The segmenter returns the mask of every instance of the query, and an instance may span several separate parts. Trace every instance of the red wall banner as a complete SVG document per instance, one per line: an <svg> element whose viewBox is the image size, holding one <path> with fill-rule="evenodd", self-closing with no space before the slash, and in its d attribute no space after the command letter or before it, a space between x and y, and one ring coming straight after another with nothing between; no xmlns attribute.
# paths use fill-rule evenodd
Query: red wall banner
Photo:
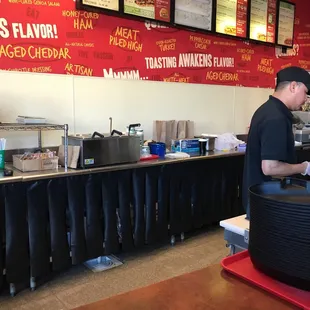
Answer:
<svg viewBox="0 0 310 310"><path fill-rule="evenodd" d="M283 54L281 49L210 35L206 35L167 27L154 22L141 22L75 10L75 2L71 0L0 0L0 70L23 71L41 73L68 74L121 79L133 79L174 82L227 85L268 88L274 86L276 72L285 66L298 65L310 70L310 22L308 16L310 1L296 0L296 21L294 47Z"/></svg>

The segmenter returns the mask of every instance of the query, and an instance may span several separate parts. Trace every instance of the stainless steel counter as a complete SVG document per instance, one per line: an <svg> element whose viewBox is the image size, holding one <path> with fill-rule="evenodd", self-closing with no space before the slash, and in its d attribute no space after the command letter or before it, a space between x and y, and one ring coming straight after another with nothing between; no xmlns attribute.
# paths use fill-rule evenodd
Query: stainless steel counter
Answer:
<svg viewBox="0 0 310 310"><path fill-rule="evenodd" d="M0 256L7 259L0 261L0 288L10 286L12 295L16 288L29 282L33 289L37 279L43 279L52 272L58 272L103 255L117 255L130 252L163 242L170 238L171 244L175 243L175 235L184 237L185 233L197 230L226 218L232 218L244 213L240 189L242 182L244 152L238 151L221 152L217 151L205 155L182 159L169 159L148 161L81 170L63 169L25 173L15 170L12 177L0 177L2 188L0 199L0 222L5 222L4 230L0 230L0 238L5 239L5 248L0 246ZM310 151L296 150L299 161L310 156ZM121 243L118 237L118 228L121 228ZM2 275L5 268L5 277Z"/></svg>
<svg viewBox="0 0 310 310"><path fill-rule="evenodd" d="M172 164L191 161L203 160L219 158L234 156L239 156L244 155L244 151L231 150L233 151L219 151L209 152L204 156L194 156L189 158L179 159L160 159L156 160L142 161L135 163L116 165L100 167L101 168L81 169L68 169L67 172L64 168L60 168L56 170L52 170L29 172L24 173L18 170L13 168L12 164L6 164L6 168L13 170L13 176L9 177L6 177L0 174L0 184L16 182L24 182L43 179L48 179L55 178L78 175L103 172L142 168L144 167L161 165L166 164Z"/></svg>
<svg viewBox="0 0 310 310"><path fill-rule="evenodd" d="M177 235L184 239L184 234L207 226L224 218L231 218L244 212L238 190L241 186L244 157L243 152L231 151L229 152L211 152L204 156L199 156L183 159L170 159L147 161L82 170L64 169L26 173L14 170L14 177L0 177L0 222L6 222L4 229L0 230L0 238L5 238L5 248L0 246L0 256L7 259L0 261L0 287L10 287L11 294L15 294L15 288L30 282L31 289L35 287L36 279L47 279L52 272L62 271L91 259L104 255L116 255L144 248L151 245L166 242L168 237L173 245ZM121 242L118 237L119 230L122 237ZM2 275L5 268L5 277Z"/></svg>

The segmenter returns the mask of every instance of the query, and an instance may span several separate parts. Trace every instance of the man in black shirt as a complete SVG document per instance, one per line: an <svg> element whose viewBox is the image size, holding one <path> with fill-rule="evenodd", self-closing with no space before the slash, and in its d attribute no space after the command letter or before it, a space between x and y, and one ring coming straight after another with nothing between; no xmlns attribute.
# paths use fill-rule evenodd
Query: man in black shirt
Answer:
<svg viewBox="0 0 310 310"><path fill-rule="evenodd" d="M243 204L249 219L249 207L248 190L250 186L272 180L272 176L284 177L299 174L310 175L310 166L308 162L304 162L300 164L296 164L295 158L294 137L292 127L293 115L290 111L295 111L300 109L307 99L307 95L310 94L310 74L305 70L298 67L288 67L278 72L276 87L273 95L269 97L269 100L256 110L252 118L249 131L246 151L243 178Z"/></svg>

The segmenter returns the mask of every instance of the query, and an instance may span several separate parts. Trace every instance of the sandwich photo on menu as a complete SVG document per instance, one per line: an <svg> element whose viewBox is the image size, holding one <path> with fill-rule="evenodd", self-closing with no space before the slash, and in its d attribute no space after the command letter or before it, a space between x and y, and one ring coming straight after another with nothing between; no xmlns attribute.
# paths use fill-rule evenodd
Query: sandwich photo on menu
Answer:
<svg viewBox="0 0 310 310"><path fill-rule="evenodd" d="M159 12L160 17L163 19L169 20L170 19L169 12L166 8L161 8Z"/></svg>
<svg viewBox="0 0 310 310"><path fill-rule="evenodd" d="M257 40L259 41L266 42L266 28L263 26L257 26L256 28L252 29L251 35L251 39Z"/></svg>
<svg viewBox="0 0 310 310"><path fill-rule="evenodd" d="M154 0L124 0L124 11L125 13L137 16L163 21L165 21L169 22L170 20L170 0L164 0L160 1Z"/></svg>
<svg viewBox="0 0 310 310"><path fill-rule="evenodd" d="M258 33L257 36L257 40L262 41L264 41L265 43L266 39L266 35L263 33Z"/></svg>
<svg viewBox="0 0 310 310"><path fill-rule="evenodd" d="M224 34L232 35L235 36L236 34L236 27L234 26L225 26L224 29Z"/></svg>
<svg viewBox="0 0 310 310"><path fill-rule="evenodd" d="M130 14L138 16L143 17L154 19L155 15L154 4L154 0L124 0L124 12Z"/></svg>
<svg viewBox="0 0 310 310"><path fill-rule="evenodd" d="M154 7L154 0L135 0L135 4L138 6L143 7L148 7L146 6Z"/></svg>

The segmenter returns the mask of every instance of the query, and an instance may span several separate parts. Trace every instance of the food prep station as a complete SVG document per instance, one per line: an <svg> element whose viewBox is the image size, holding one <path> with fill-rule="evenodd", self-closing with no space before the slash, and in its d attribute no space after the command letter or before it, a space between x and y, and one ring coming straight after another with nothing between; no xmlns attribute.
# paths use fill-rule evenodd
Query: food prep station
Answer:
<svg viewBox="0 0 310 310"><path fill-rule="evenodd" d="M41 125L10 124L11 128L23 128L40 131L47 128L63 129L65 134L62 139L66 165L51 170L29 171L24 172L15 168L12 163L6 163L6 169L12 171L12 175L0 175L0 221L7 223L4 230L0 233L6 247L0 248L0 257L5 257L5 261L0 259L0 283L4 289L8 286L12 297L25 285L34 290L37 286L37 282L51 274L88 261L92 259L140 249L147 245L168 241L173 245L179 240L184 240L187 233L219 220L224 217L240 214L241 206L237 192L241 178L243 156L244 152L236 150L226 151L206 151L204 157L194 153L187 157L175 158L165 158L165 150L163 144L150 141L145 146L140 134L130 134L132 130L130 125L126 134L113 129L108 135L96 132L90 135L68 135L68 127L48 124ZM70 168L73 159L69 155L75 147L79 147L79 154L76 168ZM228 174L224 172L229 165L234 169ZM40 138L38 145L39 149L43 149ZM151 150L159 155L149 154ZM197 138L195 146L199 145ZM219 184L226 184L223 188Z"/></svg>
<svg viewBox="0 0 310 310"><path fill-rule="evenodd" d="M173 157L165 156L163 152L163 144L156 141L145 141L139 124L129 125L126 132L110 129L109 133L100 133L68 135L68 125L34 124L3 124L0 129L38 131L38 147L43 150L41 134L43 130L63 130L62 144L63 150L63 166L56 169L24 172L16 169L11 163L6 163L6 169L12 171L12 175L0 174L0 222L5 223L5 229L0 232L4 245L0 250L0 268L0 284L4 288L9 285L10 294L14 296L21 286L28 286L33 290L37 287L37 279L43 279L51 274L102 256L115 255L139 249L160 242L169 242L173 245L178 241L184 240L186 234L217 222L242 215L244 212L241 201L243 165L245 147L241 146L230 150L214 150L214 136L206 134L187 140L177 141L172 145L180 151L189 151L189 156ZM310 150L302 146L297 146L296 150L300 161L304 156L309 157ZM75 153L76 167L71 169L74 150L77 146L79 150L78 157Z"/></svg>

